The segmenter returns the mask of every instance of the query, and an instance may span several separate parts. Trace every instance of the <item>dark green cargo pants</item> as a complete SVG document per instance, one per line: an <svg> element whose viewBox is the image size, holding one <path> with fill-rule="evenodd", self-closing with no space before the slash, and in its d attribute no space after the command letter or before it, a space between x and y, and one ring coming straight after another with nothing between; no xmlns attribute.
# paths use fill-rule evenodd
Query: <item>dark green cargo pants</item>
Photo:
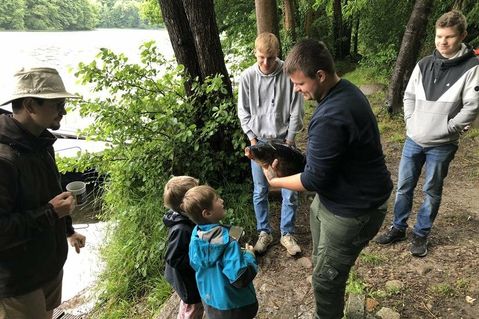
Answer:
<svg viewBox="0 0 479 319"><path fill-rule="evenodd" d="M315 319L339 319L343 317L345 288L349 273L361 251L378 232L384 220L387 209L387 202L375 209L360 217L348 218L334 215L324 207L316 195L311 205L310 224L313 243L313 263L314 267L312 281L316 304Z"/></svg>

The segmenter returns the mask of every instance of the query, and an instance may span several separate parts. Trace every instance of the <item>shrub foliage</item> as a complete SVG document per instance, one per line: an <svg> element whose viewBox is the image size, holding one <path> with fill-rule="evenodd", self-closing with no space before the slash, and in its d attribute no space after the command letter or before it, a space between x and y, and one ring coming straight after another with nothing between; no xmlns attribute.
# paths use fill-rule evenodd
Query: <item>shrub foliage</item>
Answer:
<svg viewBox="0 0 479 319"><path fill-rule="evenodd" d="M82 84L90 86L96 97L82 101L75 105L82 115L92 117L94 123L82 132L88 139L107 141L108 147L102 153L82 154L78 162L60 161L59 165L62 170L74 168L81 171L88 167L94 167L109 178L104 185L103 200L104 205L100 218L109 221L112 226L102 253L107 269L102 273L100 306L95 317L110 318L121 318L139 314L139 310L128 306L143 298L147 300L146 304L152 307L149 313L153 313L171 292L162 279L166 241L166 230L161 219L165 211L162 201L163 186L171 175L191 175L218 188L226 202L231 201L238 205L238 209L228 209L228 220L245 224L247 229L253 226L249 196L238 197L238 192L248 193L249 184L234 184L247 173L243 152L245 141L237 120L235 104L231 97L226 97L221 77L211 77L202 83L195 83L193 96L185 96L184 83L188 80L182 67L166 61L152 42L142 45L140 63L129 63L126 57L103 48L93 62L80 64L76 74Z"/></svg>

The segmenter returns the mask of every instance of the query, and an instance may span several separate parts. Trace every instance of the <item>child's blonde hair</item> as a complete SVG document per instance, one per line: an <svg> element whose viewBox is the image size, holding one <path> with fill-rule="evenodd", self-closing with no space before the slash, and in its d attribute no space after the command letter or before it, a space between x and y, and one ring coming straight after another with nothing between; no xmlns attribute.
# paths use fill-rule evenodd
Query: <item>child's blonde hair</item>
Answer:
<svg viewBox="0 0 479 319"><path fill-rule="evenodd" d="M210 210L213 206L214 200L219 197L215 190L211 187L207 185L202 185L194 187L187 191L183 198L183 201L181 205L181 208L190 219L197 224L203 224L208 223L203 216L203 210Z"/></svg>
<svg viewBox="0 0 479 319"><path fill-rule="evenodd" d="M163 198L164 206L173 210L177 212L181 212L181 208L180 206L184 196L187 191L192 188L199 185L199 180L189 176L174 176L166 183L164 189Z"/></svg>
<svg viewBox="0 0 479 319"><path fill-rule="evenodd" d="M255 48L256 50L269 55L273 55L277 56L279 53L279 42L277 37L272 33L266 32L262 32L264 33L259 34L256 39L255 42Z"/></svg>

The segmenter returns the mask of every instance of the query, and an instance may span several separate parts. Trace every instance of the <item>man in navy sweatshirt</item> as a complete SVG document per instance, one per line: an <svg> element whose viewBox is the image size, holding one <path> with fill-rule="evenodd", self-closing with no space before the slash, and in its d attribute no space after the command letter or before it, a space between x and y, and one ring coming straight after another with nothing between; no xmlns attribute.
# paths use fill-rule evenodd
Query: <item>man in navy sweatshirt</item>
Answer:
<svg viewBox="0 0 479 319"><path fill-rule="evenodd" d="M271 186L287 188L298 191L315 191L316 195L311 205L310 224L313 243L313 286L316 303L316 318L343 318L345 286L350 270L361 251L376 234L380 228L385 217L388 199L392 189L392 182L384 160L377 122L367 99L358 88L348 81L338 77L331 54L323 43L313 40L303 40L293 47L285 61L285 70L289 75L297 92L301 92L306 100L314 100L318 103L311 119L308 130L307 163L303 173L281 178L269 175L267 170L264 171Z"/></svg>

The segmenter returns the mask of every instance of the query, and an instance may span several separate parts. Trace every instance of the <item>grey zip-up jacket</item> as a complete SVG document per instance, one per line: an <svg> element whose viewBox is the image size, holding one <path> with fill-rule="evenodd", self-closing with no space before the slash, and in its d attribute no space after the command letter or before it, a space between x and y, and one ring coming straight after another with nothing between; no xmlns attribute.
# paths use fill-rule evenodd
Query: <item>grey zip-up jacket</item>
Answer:
<svg viewBox="0 0 479 319"><path fill-rule="evenodd" d="M288 76L283 71L283 61L277 59L277 67L275 71L270 74L266 75L261 72L257 63L245 70L241 76L238 95L238 114L243 131L247 135L249 140L256 139L278 139L294 141L295 135L303 128L304 106L304 101L302 96L294 91L294 86Z"/></svg>
<svg viewBox="0 0 479 319"><path fill-rule="evenodd" d="M449 59L445 59L435 50L433 54L420 60L413 71L404 94L404 118L406 122L407 134L413 141L424 147L429 147L453 143L457 144L460 134L466 126L472 123L478 114L479 110L479 61L471 49L462 44L461 48L455 56Z"/></svg>

